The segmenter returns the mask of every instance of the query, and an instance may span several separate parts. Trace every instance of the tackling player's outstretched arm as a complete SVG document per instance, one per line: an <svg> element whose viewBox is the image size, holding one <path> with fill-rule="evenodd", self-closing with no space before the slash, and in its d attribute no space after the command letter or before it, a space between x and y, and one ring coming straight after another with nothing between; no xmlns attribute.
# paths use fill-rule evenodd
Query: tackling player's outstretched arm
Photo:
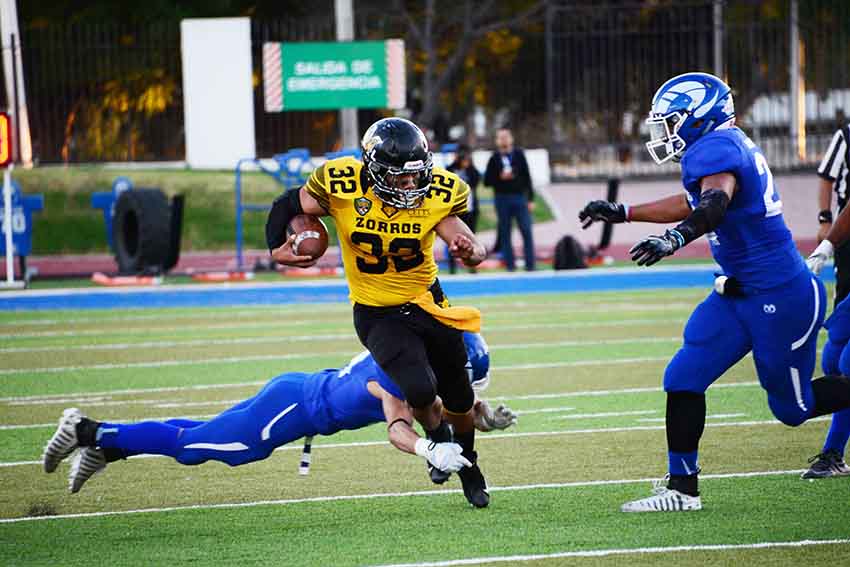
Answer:
<svg viewBox="0 0 850 567"><path fill-rule="evenodd" d="M436 467L446 472L456 472L465 467L472 465L462 454L462 447L455 443L437 443L421 438L412 427L413 419L412 413L406 402L390 394L375 381L369 381L367 386L369 393L382 401L383 410L388 426L388 435L390 443L403 452L418 455Z"/></svg>
<svg viewBox="0 0 850 567"><path fill-rule="evenodd" d="M467 266L475 266L479 264L485 259L487 254L486 249L476 237L469 227L458 217L454 215L449 215L440 221L435 228L437 233L449 246L449 250L452 256L460 258Z"/></svg>
<svg viewBox="0 0 850 567"><path fill-rule="evenodd" d="M286 228L292 218L300 214L311 214L317 216L326 216L328 213L314 197L307 192L304 187L289 190L275 200L269 213L266 226L266 234L267 242L272 258L277 262L284 265L304 268L314 265L318 260L308 256L301 256L294 253L292 247L297 234L286 237Z"/></svg>
<svg viewBox="0 0 850 567"><path fill-rule="evenodd" d="M736 179L733 174L724 172L707 176L700 181L701 194L699 202L687 218L675 227L666 231L663 235L650 236L636 243L630 250L631 258L640 265L652 265L699 237L714 230L722 220L729 202L735 193Z"/></svg>

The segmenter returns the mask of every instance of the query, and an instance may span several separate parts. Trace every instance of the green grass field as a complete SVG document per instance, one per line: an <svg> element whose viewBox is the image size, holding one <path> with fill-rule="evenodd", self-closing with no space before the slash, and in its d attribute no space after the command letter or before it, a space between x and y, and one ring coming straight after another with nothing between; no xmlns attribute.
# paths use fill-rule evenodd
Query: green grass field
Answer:
<svg viewBox="0 0 850 567"><path fill-rule="evenodd" d="M621 502L648 494L651 480L665 473L664 397L659 387L665 364L678 347L684 320L704 294L700 289L488 297L462 301L481 306L492 359L492 382L484 397L507 404L519 412L519 425L504 432L479 435L480 464L492 488L492 505L484 511L468 507L455 476L443 489L430 484L420 458L400 453L387 444L384 425L316 440L311 475L298 476L299 444L278 450L268 460L232 469L216 462L188 468L165 458L136 458L112 464L74 496L67 493L67 463L51 476L43 472L38 458L63 408L76 405L95 418L114 421L181 416L209 416L250 395L270 377L283 372L341 366L358 350L348 305L304 305L257 308L0 313L0 564L174 565L179 564L372 565L467 561L463 564L513 564L540 555L527 565L734 565L843 564L850 555L850 477L808 483L798 477L808 458L819 451L829 422L820 420L792 429L779 424L770 413L748 357L709 390L707 426L701 449L703 512L630 516L618 512Z"/></svg>

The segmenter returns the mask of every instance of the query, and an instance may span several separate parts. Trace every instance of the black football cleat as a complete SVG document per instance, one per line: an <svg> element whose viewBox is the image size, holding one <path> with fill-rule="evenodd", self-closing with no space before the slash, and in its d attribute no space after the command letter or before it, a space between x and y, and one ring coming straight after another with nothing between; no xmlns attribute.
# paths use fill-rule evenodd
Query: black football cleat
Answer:
<svg viewBox="0 0 850 567"><path fill-rule="evenodd" d="M431 481L435 484L440 485L445 483L450 477L452 473L441 470L428 462L428 468Z"/></svg>
<svg viewBox="0 0 850 567"><path fill-rule="evenodd" d="M465 453L465 456L473 463L472 466L463 468L457 473L460 478L462 484L464 495L469 503L476 508L484 508L488 506L490 499L485 478L477 464L477 453L473 451L470 455Z"/></svg>

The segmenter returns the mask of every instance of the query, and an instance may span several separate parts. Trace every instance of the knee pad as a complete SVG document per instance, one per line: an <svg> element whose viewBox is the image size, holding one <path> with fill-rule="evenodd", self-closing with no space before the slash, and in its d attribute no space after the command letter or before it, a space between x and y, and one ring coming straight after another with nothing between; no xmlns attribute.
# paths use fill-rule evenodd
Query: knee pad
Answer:
<svg viewBox="0 0 850 567"><path fill-rule="evenodd" d="M793 427L797 427L806 421L809 415L809 411L805 411L799 407L796 401L784 400L772 395L768 395L768 400L769 406L772 412L777 419L784 424Z"/></svg>
<svg viewBox="0 0 850 567"><path fill-rule="evenodd" d="M409 405L415 409L422 409L430 406L436 398L436 388L428 381L410 381L401 388Z"/></svg>
<svg viewBox="0 0 850 567"><path fill-rule="evenodd" d="M449 412L455 414L465 414L472 408L475 400L475 395L467 379L464 375L464 379L451 384L444 388L443 399L443 406Z"/></svg>

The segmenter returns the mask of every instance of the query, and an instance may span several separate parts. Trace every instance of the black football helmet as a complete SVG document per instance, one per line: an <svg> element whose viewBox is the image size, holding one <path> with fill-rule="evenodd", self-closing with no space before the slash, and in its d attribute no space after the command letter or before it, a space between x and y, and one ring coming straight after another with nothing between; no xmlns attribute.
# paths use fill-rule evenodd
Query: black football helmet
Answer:
<svg viewBox="0 0 850 567"><path fill-rule="evenodd" d="M384 118L372 124L365 133L362 140L363 161L373 186L374 194L384 202L394 207L402 209L410 209L418 207L429 190L432 179L433 162L426 137L420 129L410 121L400 118Z"/></svg>

